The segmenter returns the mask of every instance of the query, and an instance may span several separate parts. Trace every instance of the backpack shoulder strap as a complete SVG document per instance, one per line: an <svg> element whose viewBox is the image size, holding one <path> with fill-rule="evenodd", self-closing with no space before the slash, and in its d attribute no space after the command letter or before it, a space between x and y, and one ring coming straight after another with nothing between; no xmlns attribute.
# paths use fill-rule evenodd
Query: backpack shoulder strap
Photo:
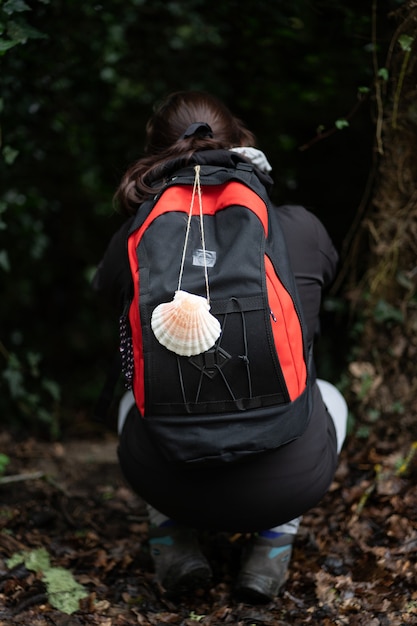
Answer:
<svg viewBox="0 0 417 626"><path fill-rule="evenodd" d="M253 190L269 205L269 197L263 184L258 177L254 165L244 162L239 162L232 168L216 165L200 165L200 176L201 185L207 185L211 186L220 185L233 181L241 182ZM193 185L195 177L195 170L193 164L179 170L172 174L163 187L153 196L141 204L132 223L129 233L129 235L141 227L159 199L166 190L175 185Z"/></svg>

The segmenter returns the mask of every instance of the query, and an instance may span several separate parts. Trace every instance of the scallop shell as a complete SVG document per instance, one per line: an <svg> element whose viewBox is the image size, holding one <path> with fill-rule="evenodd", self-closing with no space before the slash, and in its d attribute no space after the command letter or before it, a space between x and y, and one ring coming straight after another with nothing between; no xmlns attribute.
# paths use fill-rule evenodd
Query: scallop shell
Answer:
<svg viewBox="0 0 417 626"><path fill-rule="evenodd" d="M189 293L182 290L175 291L174 299L170 302L160 304L154 309L151 320L151 327L158 341L168 349L181 356L192 356L204 352L213 346L221 333L221 327L219 321L209 312L210 308L206 298Z"/></svg>

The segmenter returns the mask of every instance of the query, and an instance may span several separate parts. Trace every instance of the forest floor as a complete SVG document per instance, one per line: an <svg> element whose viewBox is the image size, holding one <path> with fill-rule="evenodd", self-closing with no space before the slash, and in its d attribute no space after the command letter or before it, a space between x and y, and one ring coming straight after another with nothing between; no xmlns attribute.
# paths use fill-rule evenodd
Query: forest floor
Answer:
<svg viewBox="0 0 417 626"><path fill-rule="evenodd" d="M243 626L320 625L397 626L417 623L417 457L412 424L392 417L382 420L361 438L352 436L347 440L334 481L329 492L318 506L305 515L295 546L289 577L278 598L269 604L258 606L236 601L233 596L233 581L239 565L240 550L248 537L218 533L201 537L203 547L213 566L214 580L211 589L198 591L175 602L165 598L154 580L146 543L147 526L144 505L125 485L117 464L117 441L112 435L50 444L33 438L16 441L7 432L0 435L0 452L9 456L10 461L0 482L0 626L122 626L171 624L185 626L239 625ZM45 574L34 566L12 565L10 559L15 553L45 549L52 566L69 571L84 591L76 612L60 610L46 581Z"/></svg>

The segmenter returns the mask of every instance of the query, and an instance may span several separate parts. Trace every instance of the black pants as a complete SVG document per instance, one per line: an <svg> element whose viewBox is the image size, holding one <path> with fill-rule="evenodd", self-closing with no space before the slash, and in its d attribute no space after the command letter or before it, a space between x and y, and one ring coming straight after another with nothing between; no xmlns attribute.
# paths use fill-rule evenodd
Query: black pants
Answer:
<svg viewBox="0 0 417 626"><path fill-rule="evenodd" d="M253 532L274 527L301 515L318 503L328 489L333 478L337 462L336 439L333 422L324 405L319 391L317 387L313 390L314 408L308 427L302 437L274 451L263 453L251 459L213 469L177 469L167 462L150 439L145 426L136 408L129 413L120 439L119 458L122 471L129 484L144 500L169 517L188 526L196 528L237 532Z"/></svg>

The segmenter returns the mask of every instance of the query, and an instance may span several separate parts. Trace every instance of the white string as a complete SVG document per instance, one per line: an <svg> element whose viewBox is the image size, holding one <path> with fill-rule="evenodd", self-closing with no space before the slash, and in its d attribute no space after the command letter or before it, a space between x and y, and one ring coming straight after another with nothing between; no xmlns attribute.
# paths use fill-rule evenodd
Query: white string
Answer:
<svg viewBox="0 0 417 626"><path fill-rule="evenodd" d="M208 273L206 251L205 241L204 224L203 216L202 195L200 181L200 166L197 166L196 167L196 176L198 193L199 203L200 225L201 239L204 261L204 269L206 289L207 301L210 305L209 283L208 278ZM199 168L197 172L197 167Z"/></svg>
<svg viewBox="0 0 417 626"><path fill-rule="evenodd" d="M187 247L191 223L192 212L194 203L195 194L197 186L196 181L196 176L194 182L192 193L191 201L187 223L185 239L182 256L178 285L177 289L179 292L181 285L183 272Z"/></svg>
<svg viewBox="0 0 417 626"><path fill-rule="evenodd" d="M184 245L177 290L180 290L182 279L189 236L193 209L196 191L197 191L199 200L199 206L200 228L202 248L203 250L205 279L207 299L208 305L210 301L208 275L205 241L203 217L202 194L200 182L200 165L194 166L195 174L190 206L189 211Z"/></svg>

